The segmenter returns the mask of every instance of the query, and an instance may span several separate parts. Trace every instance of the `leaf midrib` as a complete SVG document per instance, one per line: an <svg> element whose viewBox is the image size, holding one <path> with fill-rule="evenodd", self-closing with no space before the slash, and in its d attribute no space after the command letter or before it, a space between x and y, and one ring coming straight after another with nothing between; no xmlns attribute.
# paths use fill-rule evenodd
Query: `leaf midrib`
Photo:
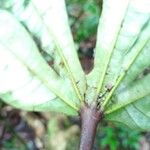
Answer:
<svg viewBox="0 0 150 150"><path fill-rule="evenodd" d="M110 108L111 109L105 110L105 114L107 115L116 111L122 108L126 107L131 104L145 97L150 95L150 92L143 95L139 95L141 96L135 99L131 99L133 100L128 101L125 103L120 104L116 104L116 107L115 105Z"/></svg>
<svg viewBox="0 0 150 150"><path fill-rule="evenodd" d="M77 94L78 97L81 102L83 101L83 98L77 85L74 77L72 73L66 60L62 52L61 53L61 49L59 45L56 41L54 41L55 43L56 48L57 46L56 50L57 50L65 65L66 70L68 71L69 77L71 79L73 86L74 89L76 94ZM41 21L46 28L48 32L49 36L53 35L52 34L43 20L43 17L39 14L37 9L35 5L32 0L31 1L31 2L36 12L41 20Z"/></svg>
<svg viewBox="0 0 150 150"><path fill-rule="evenodd" d="M102 102L102 108L103 110L111 98L113 94L120 84L121 82L124 78L127 73L128 69L129 70L136 60L147 43L150 39L150 37L148 37L144 42L144 43L139 49L138 51L137 49L137 51L132 58L132 60L127 66L123 72L119 77L118 80L117 80L115 85L110 92L106 98L104 102L103 104ZM133 46L132 48L134 48Z"/></svg>
<svg viewBox="0 0 150 150"><path fill-rule="evenodd" d="M46 80L45 80L41 77L36 74L36 72L35 72L31 69L30 68L30 67L23 62L20 58L11 51L11 49L9 49L1 40L0 43L1 44L5 47L7 48L5 49L8 49L12 54L13 55L15 56L18 61L19 59L19 63L20 62L25 66L29 69L27 70L30 70L31 73L39 78L44 84L45 85L49 88L47 89L51 89L49 90L51 91L57 96L65 103L70 107L74 109L76 111L78 111L78 108L74 105L69 102L70 101L65 98L64 97L61 93L60 95L60 92L55 89L52 85L50 86Z"/></svg>

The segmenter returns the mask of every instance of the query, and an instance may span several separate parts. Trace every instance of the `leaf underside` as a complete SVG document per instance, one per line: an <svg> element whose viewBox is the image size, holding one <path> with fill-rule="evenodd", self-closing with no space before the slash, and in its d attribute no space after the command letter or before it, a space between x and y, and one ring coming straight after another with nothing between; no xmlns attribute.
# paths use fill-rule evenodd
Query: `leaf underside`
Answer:
<svg viewBox="0 0 150 150"><path fill-rule="evenodd" d="M19 108L23 108L27 110L43 111L47 110L65 113L69 115L76 115L80 108L81 103L85 100L89 104L93 103L100 104L101 108L105 114L105 119L110 121L122 123L132 128L140 130L150 130L150 88L149 84L150 80L150 11L150 0L128 0L124 1L116 0L103 0L103 8L99 23L97 37L94 59L94 68L86 77L81 67L74 45L68 22L64 0L46 0L42 1L36 0L24 0L20 1L12 0L1 0L0 5L1 9L0 14L0 75L0 97L7 103Z"/></svg>
<svg viewBox="0 0 150 150"><path fill-rule="evenodd" d="M103 10L98 30L97 47L96 45L94 68L93 70L87 77L89 84L89 90L93 87L97 87L93 96L96 102L97 100L101 105L101 109L103 109L105 114L105 119L112 121L117 122L123 123L132 128L140 130L150 130L150 120L149 116L150 112L150 85L149 87L150 78L149 71L147 74L143 74L145 70L150 68L150 9L149 11L150 3L148 0L141 1L130 0L123 3L127 3L125 8L125 4L120 4L121 8L117 8L119 0L116 0L111 3L111 0L105 0L103 6ZM117 13L116 16L121 12L122 14L124 9L124 13L122 19L113 17L114 13ZM108 9L113 10L110 14ZM123 11L119 9L124 8ZM112 29L118 29L116 31Z"/></svg>
<svg viewBox="0 0 150 150"><path fill-rule="evenodd" d="M83 101L83 96L85 89L85 77L77 56L69 27L66 13L65 4L63 0L61 2L50 0L52 1L46 0L44 4L42 1L42 5L39 0L25 1L27 0L20 1L10 0L4 1L2 0L0 3L1 8L6 10L12 13L15 17L15 18L5 11L1 10L1 32L5 34L8 27L12 30L7 32L9 37L1 34L1 45L6 49L11 52L19 59L20 63L23 63L28 70L40 80L41 84L45 83L44 84L56 97L62 104L63 110L59 108L55 111L62 112L64 109L67 113L68 107L75 112L79 111L80 101ZM50 67L41 56L39 52L40 50L41 54L44 50L49 56L49 61ZM15 101L15 106L21 107L22 100L17 99L16 101L20 101L17 106ZM25 26L26 30L17 23L17 20L21 22ZM37 42L38 48L35 45L33 41L27 31L30 33L33 39ZM36 107L33 102L30 108L34 107L34 111ZM54 109L49 106L45 104L49 110ZM54 100L53 100L54 106L58 104ZM9 90L10 93L14 93L10 88ZM57 13L57 7L59 7L59 13ZM60 30L53 30L57 27ZM6 23L9 25L5 29ZM37 103L38 106L42 103ZM21 87L17 87L18 90ZM27 108L29 108L30 102ZM26 101L31 101L27 99Z"/></svg>

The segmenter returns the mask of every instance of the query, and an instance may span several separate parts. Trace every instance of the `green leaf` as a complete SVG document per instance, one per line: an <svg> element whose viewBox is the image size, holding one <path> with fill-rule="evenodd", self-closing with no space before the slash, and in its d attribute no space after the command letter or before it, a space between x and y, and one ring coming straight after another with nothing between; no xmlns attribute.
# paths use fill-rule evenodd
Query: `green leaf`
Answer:
<svg viewBox="0 0 150 150"><path fill-rule="evenodd" d="M125 124L131 128L143 130L150 130L150 123L149 125L150 117L150 88L149 84L150 78L150 74L147 75L142 78L135 81L124 89L117 91L116 92L112 98L112 101L108 106L105 113L107 114L106 117L106 119L117 122L120 122Z"/></svg>
<svg viewBox="0 0 150 150"><path fill-rule="evenodd" d="M12 15L5 11L0 11L0 53L0 72L1 76L0 81L1 86L0 93L0 97L9 103L17 107L32 110L53 110L70 114L75 114L75 110L78 110L77 106L79 102L76 96L69 80L67 79L61 79L57 74L45 61L42 57L37 48L31 37L21 25L17 21ZM65 84L65 87L61 86Z"/></svg>
<svg viewBox="0 0 150 150"><path fill-rule="evenodd" d="M139 77L143 75L142 74L146 68L148 68L150 65L150 60L149 62L150 55L150 51L149 53L150 47L150 40L149 40L146 45L142 50L141 53L140 53L135 61L129 69L126 74L126 75L123 80L120 84L120 85L117 90L124 88L127 86L130 86L131 83L136 81L137 80L141 78ZM129 62L130 58L131 57L126 57L129 59L124 62Z"/></svg>
<svg viewBox="0 0 150 150"><path fill-rule="evenodd" d="M111 122L116 122L124 124L130 128L132 128L138 130L150 130L150 123L149 125L150 119L150 94L149 96L142 98L135 102L130 104L131 105L123 106L122 109L117 109L113 112L107 115L106 116L106 120L113 121Z"/></svg>
<svg viewBox="0 0 150 150"><path fill-rule="evenodd" d="M103 90L105 85L111 82L111 84L113 84L115 83L122 68L122 64L130 62L130 58L128 56L133 49L134 46L139 43L139 39L149 19L149 12L144 13L139 10L138 11L134 8L133 4L131 3L129 6L128 10L124 19L124 21L120 30L116 44L114 50L114 52L110 61L108 70L103 86ZM149 35L148 31L144 31ZM141 63L141 60L138 60L139 63ZM144 60L142 63L143 63L146 61ZM143 40L142 38L141 42ZM148 57L145 58L148 59ZM147 46L149 46L148 44Z"/></svg>
<svg viewBox="0 0 150 150"><path fill-rule="evenodd" d="M150 55L149 51L150 45L150 0L128 0L124 1L116 0L105 0L103 3L103 9L99 24L95 52L94 67L91 73L86 76L86 79L80 64L74 45L68 22L64 0L22 0L18 1L14 0L0 0L0 6L1 8L11 12L17 19L5 11L0 11L0 72L1 76L0 81L0 97L6 102L16 107L28 110L34 110L41 111L50 110L65 113L71 115L76 115L80 108L81 103L84 99L84 93L86 92L85 100L89 103L93 102L100 106L105 115L105 119L115 122L123 123L132 128L140 130L150 130L150 88L149 84L150 78L150 74L143 74L144 70L150 67ZM50 67L44 59L38 49L48 53L51 58L52 63ZM38 48L34 43L33 39L37 42ZM17 20L26 27L21 26Z"/></svg>
<svg viewBox="0 0 150 150"><path fill-rule="evenodd" d="M150 90L149 82L150 80L150 75L148 74L147 76L143 75L143 71L150 66L150 60L149 62L150 55L149 51L150 45L150 9L149 11L150 3L148 0L132 1L124 1L124 3L121 1L112 1L106 0L103 4L103 10L98 29L98 37L95 52L94 68L92 72L87 76L88 82L88 86L87 97L90 98L100 104L101 109L104 110L106 119L111 121L123 123L132 128L143 130L149 130L150 128L149 122L150 104L149 100ZM93 91L89 94L88 93L89 91ZM118 6L119 5L119 8L115 8ZM117 2L120 2L118 5ZM120 15L119 10L121 13Z"/></svg>
<svg viewBox="0 0 150 150"><path fill-rule="evenodd" d="M84 74L79 61L74 45L68 21L64 0L46 0L42 1L36 0L30 0L26 6L24 6L26 0L24 0L17 2L14 0L10 0L8 4L3 6L6 8L12 7L11 10L18 19L26 25L30 32L32 32L35 37L41 41L41 48L47 52L54 59L60 60L58 64L64 64L65 68L61 65L54 64L54 67L56 67L56 70L60 70L57 72L66 72L61 74L65 75L67 70L68 74L68 75L72 82L74 89L75 90L78 97L81 101L83 101L83 97L86 87ZM54 51L54 47L55 48L57 52Z"/></svg>
<svg viewBox="0 0 150 150"><path fill-rule="evenodd" d="M0 71L1 75L0 82L0 97L7 103L15 107L20 108L25 110L36 111L52 111L61 112L72 115L76 114L74 110L67 105L59 98L48 89L38 77L34 74L11 53L4 47L0 44L0 55L1 59L0 64Z"/></svg>
<svg viewBox="0 0 150 150"><path fill-rule="evenodd" d="M149 15L149 10L146 4L147 0L145 0L145 3L141 2L132 1L120 2L120 7L116 9L117 4L117 0L112 2L108 0L103 2L103 10L98 29L98 36L95 53L94 68L92 72L87 76L89 88L89 91L93 91L93 95L89 96L94 97L94 101L98 100L97 99L98 95L103 96L102 103L102 108L107 104L114 92L118 87L121 82L124 78L127 72L130 74L131 67L135 69L141 59L142 55L146 54L141 54L144 49L149 46L148 42L150 37L149 34L150 30ZM136 71L132 80L134 80L134 77L138 75L139 72L143 71L145 67L149 66L148 55L145 59L141 68ZM112 12L108 11L108 7ZM130 77L134 74L132 73ZM134 67L131 66L134 65Z"/></svg>
<svg viewBox="0 0 150 150"><path fill-rule="evenodd" d="M120 30L121 24L125 15L128 4L128 0L124 1L114 0L116 1L106 0L105 0L103 4L103 9L98 28L98 32L97 39L95 54L94 64L94 68L92 72L87 76L88 83L88 87L91 92L91 90L93 91L93 95L87 96L89 100L94 100L94 102L97 98L101 89L102 85L107 69L111 56L113 52L114 47L116 42L119 30Z"/></svg>
<svg viewBox="0 0 150 150"><path fill-rule="evenodd" d="M116 110L126 106L127 105L129 105L134 102L139 100L140 99L149 95L150 93L150 88L149 84L150 78L150 74L147 74L149 75L143 77L143 78L137 80L131 84L126 87L126 88L115 92L113 96L115 97L113 98L112 96L113 101L112 102L113 104L112 105L108 105L106 111L107 112L113 112L115 108L115 110Z"/></svg>
<svg viewBox="0 0 150 150"><path fill-rule="evenodd" d="M121 82L123 81L123 85L125 85L123 79L126 77L125 82L130 79L132 82L134 79L134 77L137 76L137 72L145 70L142 66L143 70L140 69L142 68L138 68L134 75L134 76L132 76L133 74L133 72L132 72L137 66L140 62L137 62L140 60L141 62L141 57L142 57L145 55L143 53L145 52L147 48L146 48L149 43L150 37L150 23L149 21L144 30L143 31L139 37L136 43L132 48L128 54L124 56L124 60L121 67L120 73L119 73L117 78L116 83L112 84L113 88L112 89L108 94L106 97L106 99L102 105L102 107L105 107L109 101L111 97L116 89L122 87L122 83ZM150 65L150 62L148 60L148 55L146 55L146 58L143 59L145 67ZM132 74L130 74L131 71ZM131 79L132 77L132 80ZM110 81L111 83L111 80Z"/></svg>

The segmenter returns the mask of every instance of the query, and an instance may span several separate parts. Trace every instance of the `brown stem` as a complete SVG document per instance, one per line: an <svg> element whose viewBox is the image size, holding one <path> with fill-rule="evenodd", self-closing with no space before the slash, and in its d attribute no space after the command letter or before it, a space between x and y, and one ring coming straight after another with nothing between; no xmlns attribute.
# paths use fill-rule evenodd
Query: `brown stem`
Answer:
<svg viewBox="0 0 150 150"><path fill-rule="evenodd" d="M101 119L102 119L103 113L99 110L97 110L96 106L92 106L84 105L81 109L80 115L81 119L81 133L80 144L80 148L78 149L83 150L92 150L92 148L93 146L96 133L97 126Z"/></svg>

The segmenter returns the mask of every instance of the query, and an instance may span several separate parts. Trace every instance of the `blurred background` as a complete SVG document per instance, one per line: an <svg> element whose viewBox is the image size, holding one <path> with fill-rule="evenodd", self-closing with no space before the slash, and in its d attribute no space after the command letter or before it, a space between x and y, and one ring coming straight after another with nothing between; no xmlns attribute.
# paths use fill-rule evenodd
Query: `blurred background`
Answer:
<svg viewBox="0 0 150 150"><path fill-rule="evenodd" d="M17 110L7 105L0 101L0 150L77 150L78 148L80 132L80 125L79 118L74 118L65 116L65 115L48 112L41 113L37 112L29 112ZM74 39L81 63L83 68L86 73L90 72L93 66L93 50L95 46L97 27L99 19L101 12L102 4L101 0L87 0L85 3L85 0L66 0L67 8L70 24L72 31ZM104 122L98 130L96 137L95 145L94 150L150 150L150 133L146 132L138 132L121 125L116 125Z"/></svg>

